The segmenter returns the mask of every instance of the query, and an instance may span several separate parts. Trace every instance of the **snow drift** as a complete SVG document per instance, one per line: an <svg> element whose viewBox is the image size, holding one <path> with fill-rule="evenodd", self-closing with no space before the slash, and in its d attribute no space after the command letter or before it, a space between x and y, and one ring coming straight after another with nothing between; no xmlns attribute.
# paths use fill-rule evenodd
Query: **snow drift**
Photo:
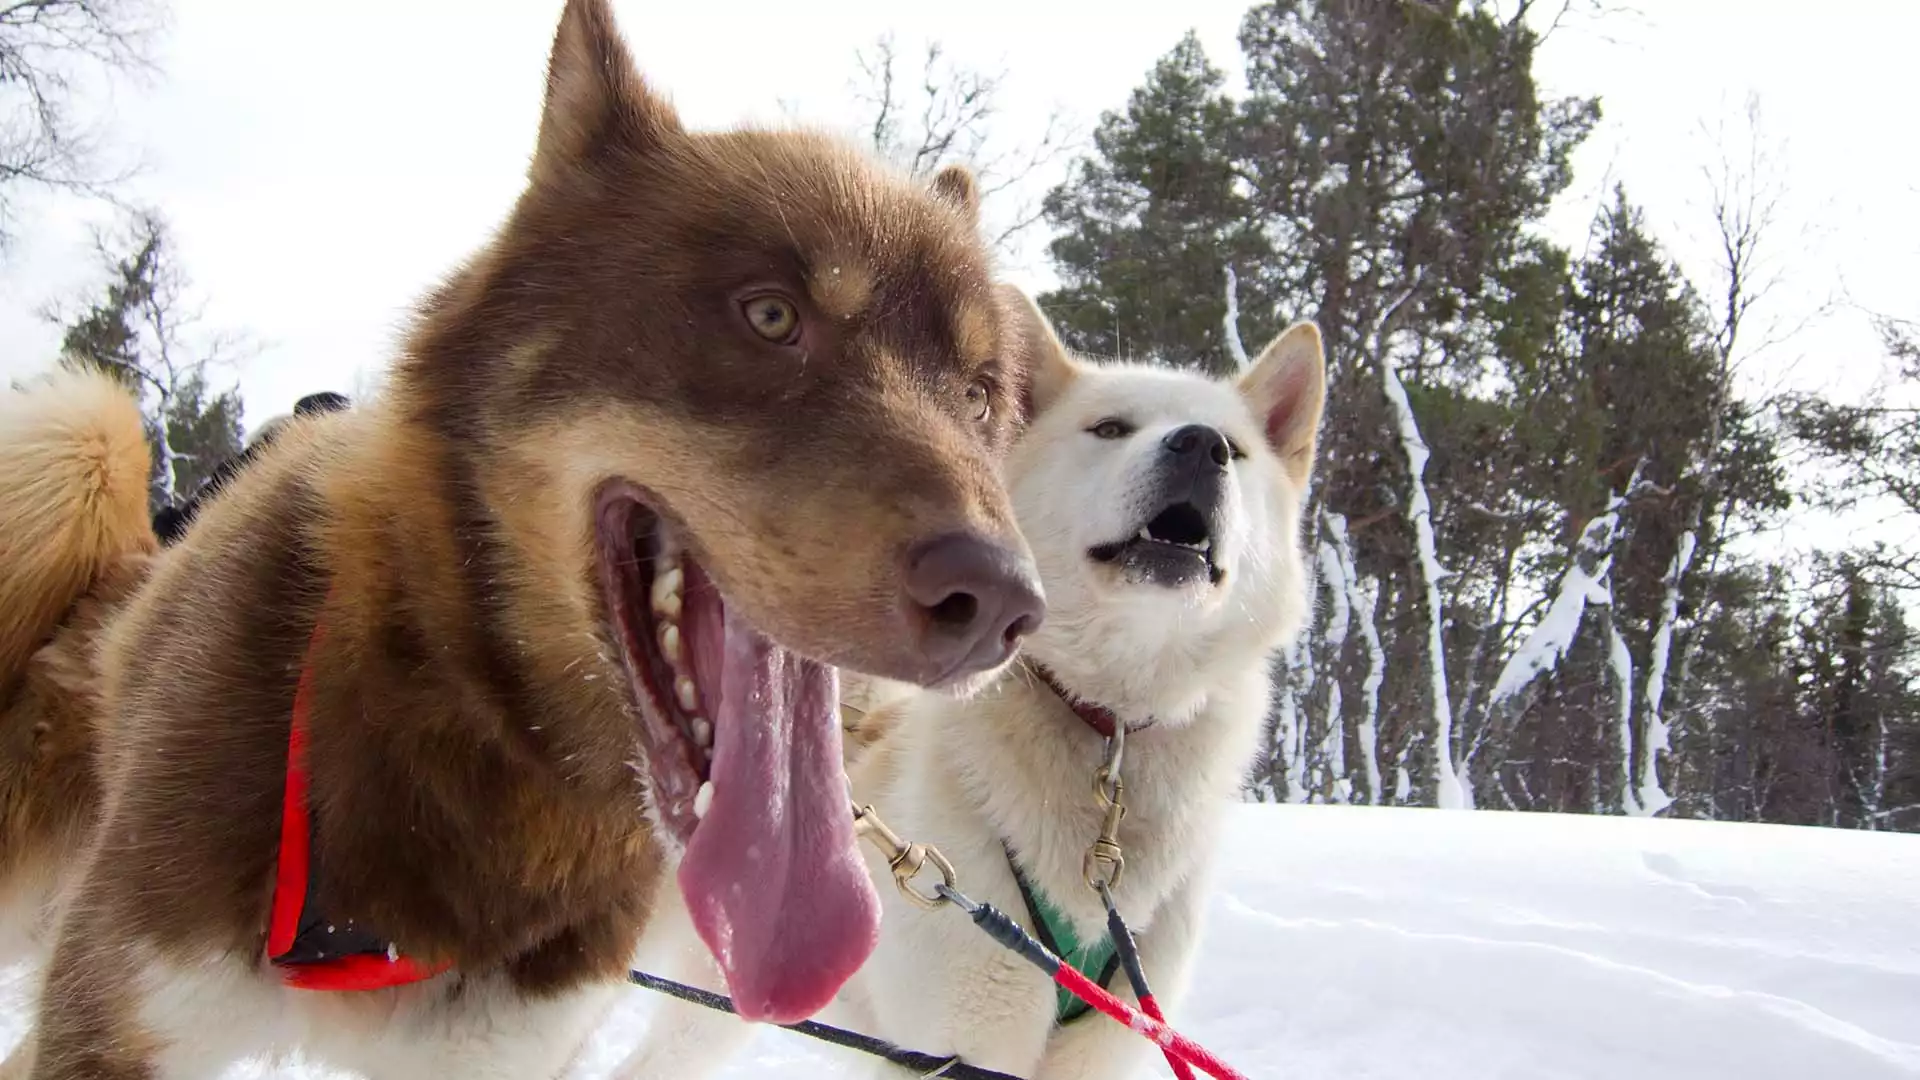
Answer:
<svg viewBox="0 0 1920 1080"><path fill-rule="evenodd" d="M1920 1076L1920 836L1682 821L1349 807L1247 805L1233 817L1192 993L1172 1020L1257 1080L1560 1080L1847 1077L1851 1080ZM768 1028L726 1075L730 1078L866 1076L871 1060ZM600 1078L637 1039L654 1001L636 989L595 1036L578 1077ZM253 1066L231 1076L321 1079L320 1071ZM19 1029L21 1009L17 995L6 1002L7 1043ZM1168 1075L1157 1060L1141 1076Z"/></svg>

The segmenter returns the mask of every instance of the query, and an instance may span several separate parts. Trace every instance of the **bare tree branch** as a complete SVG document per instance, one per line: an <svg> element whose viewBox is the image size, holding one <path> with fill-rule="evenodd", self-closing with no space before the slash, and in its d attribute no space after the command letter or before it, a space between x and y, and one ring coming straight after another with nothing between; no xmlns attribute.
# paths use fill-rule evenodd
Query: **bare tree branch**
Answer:
<svg viewBox="0 0 1920 1080"><path fill-rule="evenodd" d="M15 213L15 193L20 185L98 196L130 176L130 170L114 171L98 160L97 134L75 118L73 106L84 77L93 74L147 75L154 69L149 50L162 21L161 0L0 0L0 242L5 240Z"/></svg>
<svg viewBox="0 0 1920 1080"><path fill-rule="evenodd" d="M1078 145L1079 130L1056 110L1036 140L1007 146L995 134L1006 74L957 66L948 59L941 42L929 43L920 61L917 77L903 75L898 49L891 35L882 35L870 49L855 53L860 77L852 95L867 115L863 130L874 149L916 177L924 177L951 163L965 164L972 169L988 212L988 240L1003 252L1043 219L1040 197L1032 181L1066 160Z"/></svg>
<svg viewBox="0 0 1920 1080"><path fill-rule="evenodd" d="M1724 117L1710 130L1703 120L1701 130L1715 146L1715 159L1700 168L1709 193L1709 210L1714 223L1717 250L1714 342L1723 366L1731 372L1741 359L1760 355L1793 338L1834 310L1838 299L1831 294L1804 311L1789 314L1784 323L1779 316L1767 318L1757 330L1765 336L1752 341L1754 311L1781 287L1785 275L1774 254L1781 249L1778 234L1786 225L1783 215L1786 186L1779 147L1768 135L1759 98L1750 94L1743 105L1740 133L1729 131Z"/></svg>

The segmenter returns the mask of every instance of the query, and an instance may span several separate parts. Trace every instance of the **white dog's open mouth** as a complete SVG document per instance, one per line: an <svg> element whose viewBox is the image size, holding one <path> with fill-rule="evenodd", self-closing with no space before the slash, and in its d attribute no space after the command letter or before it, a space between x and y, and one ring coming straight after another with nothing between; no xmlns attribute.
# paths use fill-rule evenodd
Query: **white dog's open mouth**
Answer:
<svg viewBox="0 0 1920 1080"><path fill-rule="evenodd" d="M1200 583L1219 584L1225 574L1216 561L1216 539L1210 518L1193 502L1180 501L1163 508L1126 539L1093 546L1087 553L1092 560L1117 567L1127 579L1170 588L1186 588Z"/></svg>
<svg viewBox="0 0 1920 1080"><path fill-rule="evenodd" d="M678 879L696 927L722 968L742 1017L788 1023L818 1012L870 954L878 934L878 898L855 848L842 774L836 670L793 654L759 632L730 607L684 543L685 531L670 520L650 493L618 480L603 487L595 506L595 538L606 609L635 708L636 736L647 763L650 796L659 819L684 851Z"/></svg>

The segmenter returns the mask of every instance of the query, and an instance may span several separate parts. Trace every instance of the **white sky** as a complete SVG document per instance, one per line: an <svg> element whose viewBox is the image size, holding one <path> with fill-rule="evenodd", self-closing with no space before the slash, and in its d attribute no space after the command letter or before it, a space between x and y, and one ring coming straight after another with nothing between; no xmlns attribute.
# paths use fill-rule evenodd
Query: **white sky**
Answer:
<svg viewBox="0 0 1920 1080"><path fill-rule="evenodd" d="M112 137L146 164L130 193L168 214L210 327L246 331L261 351L235 370L254 424L315 389L350 390L384 365L409 304L497 225L517 192L534 135L546 55L559 0L178 0L157 81L114 94ZM1575 184L1550 226L1577 244L1597 201L1619 179L1706 289L1712 238L1700 168L1716 151L1700 126L1730 122L1737 134L1745 96L1758 93L1787 196L1771 256L1782 279L1764 314L1793 325L1837 294L1874 310L1920 316L1909 273L1920 248L1919 150L1905 132L1920 3L1830 0L1817 9L1758 0L1636 0L1640 12L1561 28L1538 66L1549 93L1599 93L1608 119L1578 158ZM960 63L1008 70L1000 130L1010 142L1034 137L1056 107L1090 128L1102 110L1116 107L1187 28L1197 28L1215 61L1239 78L1234 36L1245 0L1203 0L1124 7L1107 0L989 1L912 5L869 0L810 5L761 2L655 4L616 0L622 26L643 70L696 127L783 116L850 125L854 51L891 29L907 54L936 37ZM111 220L101 207L38 199L0 270L0 380L48 365L58 333L33 314L47 300L69 300L96 280L85 226ZM1879 350L1860 309L1842 306L1755 362L1754 378L1860 389L1883 369ZM1038 234L1005 270L1029 288L1049 282Z"/></svg>

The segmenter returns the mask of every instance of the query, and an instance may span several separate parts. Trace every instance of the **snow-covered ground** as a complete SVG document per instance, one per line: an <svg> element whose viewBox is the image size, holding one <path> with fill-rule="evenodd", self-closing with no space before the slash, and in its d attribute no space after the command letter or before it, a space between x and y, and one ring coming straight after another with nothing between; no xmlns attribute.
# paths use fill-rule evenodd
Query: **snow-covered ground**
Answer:
<svg viewBox="0 0 1920 1080"><path fill-rule="evenodd" d="M1743 1080L1920 1077L1920 837L1660 820L1350 808L1249 806L1234 816L1193 994L1172 1020L1256 1080L1522 1080L1728 1077ZM726 1075L731 1078L866 1075L866 1059L769 1028ZM585 1076L600 1076L636 1040L653 1002L637 989L595 1039Z"/></svg>

